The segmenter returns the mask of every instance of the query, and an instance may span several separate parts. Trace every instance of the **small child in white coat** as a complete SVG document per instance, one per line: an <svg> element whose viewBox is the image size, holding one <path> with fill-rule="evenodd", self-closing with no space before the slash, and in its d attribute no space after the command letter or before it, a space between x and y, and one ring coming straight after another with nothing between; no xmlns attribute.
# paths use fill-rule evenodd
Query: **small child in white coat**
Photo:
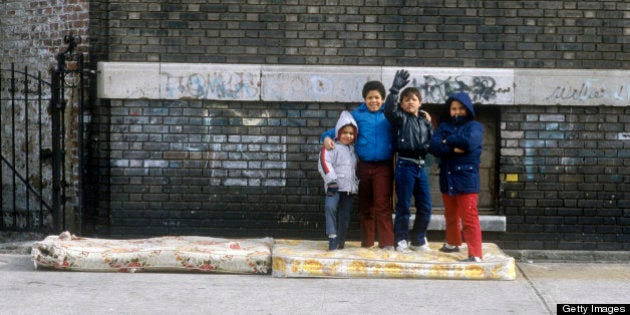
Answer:
<svg viewBox="0 0 630 315"><path fill-rule="evenodd" d="M344 249L349 224L353 198L351 194L356 194L358 190L358 180L356 174L357 157L353 145L357 137L358 131L357 123L349 112L343 111L340 116L335 128L335 148L331 150L321 149L319 157L318 169L324 181L326 191L325 206L326 232L329 238L329 250Z"/></svg>

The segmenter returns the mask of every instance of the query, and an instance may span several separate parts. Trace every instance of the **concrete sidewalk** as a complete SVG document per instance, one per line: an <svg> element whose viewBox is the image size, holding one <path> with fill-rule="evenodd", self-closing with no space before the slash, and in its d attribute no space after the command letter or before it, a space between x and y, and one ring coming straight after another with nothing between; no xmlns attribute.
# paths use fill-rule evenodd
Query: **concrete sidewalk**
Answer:
<svg viewBox="0 0 630 315"><path fill-rule="evenodd" d="M180 273L93 273L35 270L29 255L1 254L0 259L0 289L1 295L0 314L35 314L62 311L71 314L133 313L138 314L161 313L256 314L419 314L556 314L556 303L628 303L630 288L630 264L570 263L518 263L517 279L513 281L429 280L405 279L356 279L274 278L264 275L236 275Z"/></svg>
<svg viewBox="0 0 630 315"><path fill-rule="evenodd" d="M0 243L0 288L2 299L0 314L48 313L52 310L62 310L66 313L174 313L244 314L249 313L284 314L415 314L419 313L438 314L555 314L557 303L590 304L630 303L630 264L625 253L586 252L562 253L551 251L507 251L517 258L517 278L513 281L428 280L408 279L354 279L274 278L264 275L242 275L175 273L94 273L36 270L28 253L34 241L19 241ZM605 258L608 263L597 262L592 258ZM572 255L582 262L566 261Z"/></svg>

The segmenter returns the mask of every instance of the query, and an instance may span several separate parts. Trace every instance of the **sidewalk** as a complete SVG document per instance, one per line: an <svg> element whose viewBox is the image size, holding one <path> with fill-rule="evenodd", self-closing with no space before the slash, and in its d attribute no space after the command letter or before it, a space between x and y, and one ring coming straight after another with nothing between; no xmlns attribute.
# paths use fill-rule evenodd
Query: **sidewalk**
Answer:
<svg viewBox="0 0 630 315"><path fill-rule="evenodd" d="M627 303L630 290L630 264L568 263L518 263L517 279L513 281L431 280L399 279L355 279L275 278L263 275L237 275L181 273L96 273L35 270L29 255L0 254L0 291L2 295L0 314L41 314L60 309L69 314L94 314L117 313L152 314L157 312L171 314L205 313L211 314L427 314L556 314L556 303Z"/></svg>
<svg viewBox="0 0 630 315"><path fill-rule="evenodd" d="M419 313L438 314L555 314L557 303L584 304L628 303L630 288L630 264L628 260L609 263L586 261L585 257L625 258L622 252L613 254L580 252L562 253L551 251L511 251L526 259L517 259L517 280L511 281L434 280L400 279L353 279L275 278L263 275L237 275L181 273L96 273L35 270L27 252L34 241L17 241L0 244L0 287L3 297L0 312L10 314L43 313L62 308L67 313L176 313L218 313L233 314L256 313L281 314L335 314L339 313L360 314L415 314ZM562 260L571 256L584 260L578 262ZM38 301L46 303L28 303L23 300L28 296L30 301ZM537 259L542 257L552 258L552 262Z"/></svg>

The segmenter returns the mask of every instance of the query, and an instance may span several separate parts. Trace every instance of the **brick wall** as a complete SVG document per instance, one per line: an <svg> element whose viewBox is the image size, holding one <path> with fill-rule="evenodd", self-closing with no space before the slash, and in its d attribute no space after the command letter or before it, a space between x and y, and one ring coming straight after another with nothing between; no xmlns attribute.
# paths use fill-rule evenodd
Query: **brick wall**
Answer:
<svg viewBox="0 0 630 315"><path fill-rule="evenodd" d="M256 104L235 102L191 101L129 101L113 100L111 104L111 131L109 139L111 168L111 232L116 235L147 235L188 234L238 236L321 237L323 228L321 204L323 200L322 183L316 168L321 132L333 126L344 104Z"/></svg>
<svg viewBox="0 0 630 315"><path fill-rule="evenodd" d="M630 6L626 1L415 1L326 0L192 1L89 1L90 61L190 62L205 63L459 67L606 69L628 69L630 65L627 24ZM111 227L111 235L201 234L246 236L319 237L323 235L321 180L314 169L320 131L332 126L341 109L353 109L355 104L136 100L96 100L91 125L95 141L90 149L94 207L91 213L98 225ZM630 131L627 107L583 106L536 106L499 106L499 203L497 212L507 216L507 233L485 233L484 238L511 249L575 249L628 250L630 211L628 160L630 144L621 133ZM3 43L17 42L18 35L3 32L2 56L19 55L23 50ZM212 112L212 121L199 120L194 115L200 111ZM25 1L2 2L6 8ZM46 43L35 42L32 47L46 47ZM438 241L442 234L431 235Z"/></svg>
<svg viewBox="0 0 630 315"><path fill-rule="evenodd" d="M2 51L2 64L16 63L21 66L28 65L30 69L46 72L56 64L55 56L67 46L63 41L64 36L72 33L76 36L81 36L84 41L83 45L79 46L78 50L86 51L88 20L88 0L71 0L65 1L57 0L36 2L11 0L0 3L0 18L2 22L0 36L0 51Z"/></svg>
<svg viewBox="0 0 630 315"><path fill-rule="evenodd" d="M113 61L397 66L602 69L628 69L630 60L625 22L630 15L630 4L622 1L405 1L292 1L194 1L141 3L128 1L108 2L107 31L97 27L90 31L105 35L93 39L94 53ZM115 101L102 107L105 126L100 145L102 160L120 160L120 166L99 169L111 183L111 199L101 198L110 209L112 233L124 235L181 233L231 235L322 237L323 227L320 180L314 169L319 133L332 125L341 109L354 109L353 104L243 103L207 101ZM485 239L512 249L575 249L628 250L630 214L628 160L630 142L616 138L620 132L629 132L626 107L572 106L525 106L499 107L499 204L496 211L507 216L507 233L485 233ZM212 128L189 114L200 111L212 111ZM286 168L282 171L261 167L271 155ZM204 148L198 152L181 150L185 146ZM287 152L280 157L269 154L275 149ZM438 240L443 236L439 232L430 235ZM250 125L254 119L261 125Z"/></svg>
<svg viewBox="0 0 630 315"><path fill-rule="evenodd" d="M562 106L552 107L521 106L504 108L502 115L501 138L501 172L503 176L501 206L507 218L508 232L500 238L508 248L551 249L628 250L630 207L629 181L630 177L630 142L619 138L620 133L629 131L630 112L628 108ZM506 180L507 174L516 175L518 180Z"/></svg>
<svg viewBox="0 0 630 315"><path fill-rule="evenodd" d="M599 68L610 69L629 68L630 60L628 42L623 40L627 36L626 21L630 12L630 4L625 1L475 1L453 0L419 1L383 0L243 1L207 1L183 0L179 1L90 1L95 4L109 3L109 37L99 36L92 44L107 40L109 59L113 61L213 62L221 63L369 65L396 65L419 66L530 68Z"/></svg>

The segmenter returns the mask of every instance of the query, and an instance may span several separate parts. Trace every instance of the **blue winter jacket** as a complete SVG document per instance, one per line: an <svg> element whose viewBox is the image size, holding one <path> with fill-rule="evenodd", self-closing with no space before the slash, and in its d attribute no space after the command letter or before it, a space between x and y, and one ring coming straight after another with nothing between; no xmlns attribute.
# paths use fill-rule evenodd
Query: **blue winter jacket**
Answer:
<svg viewBox="0 0 630 315"><path fill-rule="evenodd" d="M470 193L478 193L480 189L480 180L479 169L483 135L484 130L482 124L474 120L475 114L472 102L466 93L454 93L446 101L447 110L455 99L465 106L468 112L468 116L459 121L454 121L446 111L448 119L444 119L439 123L438 127L431 140L429 152L438 158L440 171L439 176L440 191L450 195ZM464 153L455 153L453 148L459 148L465 151Z"/></svg>
<svg viewBox="0 0 630 315"><path fill-rule="evenodd" d="M369 162L374 162L391 160L393 155L393 129L391 125L384 115L384 105L377 112L370 112L365 103L363 103L351 113L358 126L359 131L357 140L355 144L355 149L360 161ZM335 138L334 129L331 129L321 135L322 142L326 137Z"/></svg>

